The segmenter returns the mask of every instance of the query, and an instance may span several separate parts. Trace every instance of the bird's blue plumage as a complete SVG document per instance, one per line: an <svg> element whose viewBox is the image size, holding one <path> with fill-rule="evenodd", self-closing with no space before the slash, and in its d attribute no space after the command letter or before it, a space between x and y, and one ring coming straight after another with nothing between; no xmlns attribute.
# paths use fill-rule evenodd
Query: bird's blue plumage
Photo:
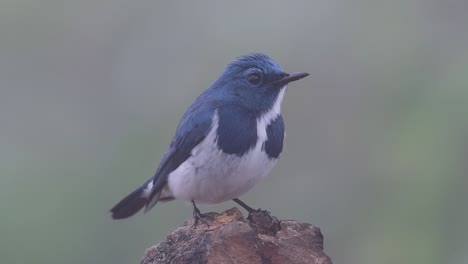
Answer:
<svg viewBox="0 0 468 264"><path fill-rule="evenodd" d="M181 119L171 143L161 160L154 176L111 209L112 217L117 219L129 217L145 206L148 211L160 200L170 200L176 198L195 201L218 202L235 198L249 189L270 171L283 149L284 125L280 111L280 107L287 83L304 78L306 73L291 75L284 72L278 63L263 53L253 53L237 58L228 64L219 78L192 103Z"/></svg>
<svg viewBox="0 0 468 264"><path fill-rule="evenodd" d="M256 116L251 113L239 105L232 104L221 106L218 111L219 115L218 139L217 143L219 147L224 153L238 155L236 156L241 156L254 147L257 141L257 127Z"/></svg>
<svg viewBox="0 0 468 264"><path fill-rule="evenodd" d="M284 131L285 127L284 126L283 119L281 115L280 115L268 125L266 129L268 139L265 143L264 148L267 155L271 158L278 158L283 149Z"/></svg>

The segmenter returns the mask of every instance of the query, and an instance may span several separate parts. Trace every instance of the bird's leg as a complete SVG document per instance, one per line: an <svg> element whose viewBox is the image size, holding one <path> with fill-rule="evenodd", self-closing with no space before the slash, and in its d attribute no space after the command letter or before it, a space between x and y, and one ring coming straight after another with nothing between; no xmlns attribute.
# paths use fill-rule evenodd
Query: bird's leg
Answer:
<svg viewBox="0 0 468 264"><path fill-rule="evenodd" d="M197 207L194 201L195 200L192 200L193 210L194 223L192 227L196 226L197 225L199 220L201 220L207 225L208 225L205 220L205 218L209 218L210 220L214 220L213 219L210 215L201 213L199 209Z"/></svg>
<svg viewBox="0 0 468 264"><path fill-rule="evenodd" d="M249 214L255 212L262 210L260 209L254 209L243 202L239 199L238 198L234 198L233 201L235 202L245 209Z"/></svg>

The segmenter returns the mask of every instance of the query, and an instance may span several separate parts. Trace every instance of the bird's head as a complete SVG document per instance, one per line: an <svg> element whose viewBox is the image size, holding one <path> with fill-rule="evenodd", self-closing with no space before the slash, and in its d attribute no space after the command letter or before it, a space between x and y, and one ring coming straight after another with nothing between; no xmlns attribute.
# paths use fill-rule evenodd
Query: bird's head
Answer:
<svg viewBox="0 0 468 264"><path fill-rule="evenodd" d="M223 73L218 80L214 83L213 88L221 93L221 96L226 100L233 103L242 105L247 107L251 110L259 113L263 113L271 109L277 101L281 102L287 83L301 79L310 74L302 72L289 74L283 71L280 65L275 61L266 55L261 53L253 53L247 55L241 56L235 59L227 65Z"/></svg>

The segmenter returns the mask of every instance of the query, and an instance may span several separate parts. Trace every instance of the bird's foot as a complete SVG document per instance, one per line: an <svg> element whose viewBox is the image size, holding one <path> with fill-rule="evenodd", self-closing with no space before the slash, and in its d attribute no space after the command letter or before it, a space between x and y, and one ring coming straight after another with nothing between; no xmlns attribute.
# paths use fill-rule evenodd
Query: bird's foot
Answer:
<svg viewBox="0 0 468 264"><path fill-rule="evenodd" d="M260 210L256 210L248 215L247 220L248 220L251 227L259 233L264 234L275 235L281 228L281 222L274 216L272 216L270 212L266 210L264 210L258 209Z"/></svg>
<svg viewBox="0 0 468 264"><path fill-rule="evenodd" d="M193 212L194 222L192 226L192 228L197 226L200 220L203 224L204 224L209 227L209 221L213 221L215 219L210 215L201 213L199 209L198 209L193 201L192 200L193 208Z"/></svg>
<svg viewBox="0 0 468 264"><path fill-rule="evenodd" d="M209 227L209 222L214 220L214 218L208 214L204 214L202 213L198 210L196 211L194 210L193 214L194 220L194 224L193 222L192 228L197 226L200 221L202 223Z"/></svg>

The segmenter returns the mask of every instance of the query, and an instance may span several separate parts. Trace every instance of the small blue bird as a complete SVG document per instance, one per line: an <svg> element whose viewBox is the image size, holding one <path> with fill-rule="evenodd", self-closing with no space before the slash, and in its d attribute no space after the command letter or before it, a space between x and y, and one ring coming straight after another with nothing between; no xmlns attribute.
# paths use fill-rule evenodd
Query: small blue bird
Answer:
<svg viewBox="0 0 468 264"><path fill-rule="evenodd" d="M110 210L114 219L123 219L131 216L143 208L146 213L160 201L164 202L176 199L192 202L195 221L206 216L197 208L196 203L214 204L232 200L239 204L250 213L256 211L238 199L262 179L269 174L283 149L284 133L284 124L280 111L287 84L306 77L309 73L285 73L277 62L263 53L251 53L237 58L228 64L220 77L194 101L183 116L168 149L165 153L153 177L123 199Z"/></svg>

